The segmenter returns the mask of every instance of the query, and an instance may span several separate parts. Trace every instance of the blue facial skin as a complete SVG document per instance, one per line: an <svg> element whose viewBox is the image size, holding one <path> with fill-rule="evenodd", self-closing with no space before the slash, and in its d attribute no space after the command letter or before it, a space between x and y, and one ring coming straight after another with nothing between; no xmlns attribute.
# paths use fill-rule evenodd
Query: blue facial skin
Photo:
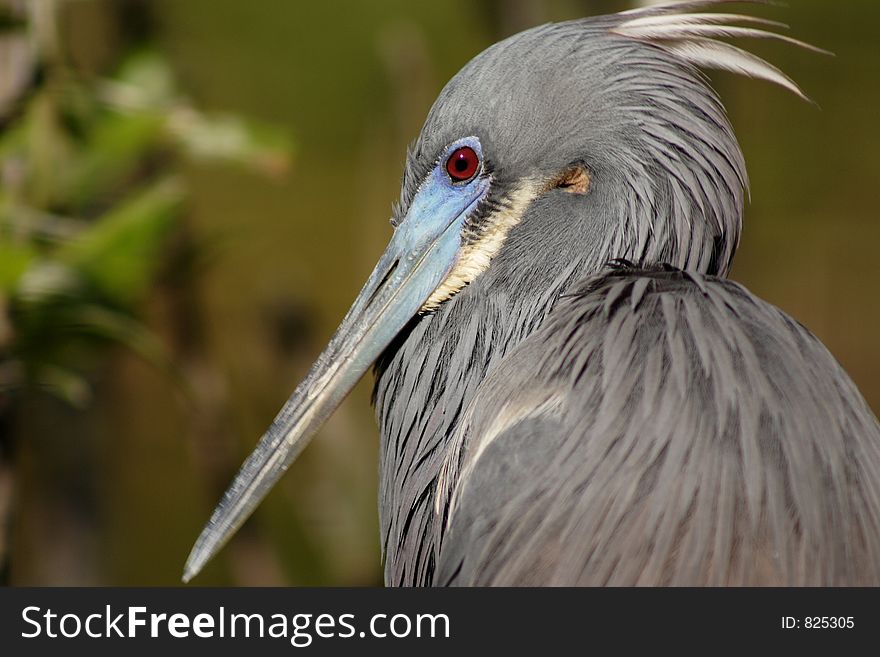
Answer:
<svg viewBox="0 0 880 657"><path fill-rule="evenodd" d="M481 144L476 137L466 137L449 145L421 185L377 265L335 334L304 380L296 389L244 464L193 548L185 570L184 581L194 576L248 517L321 426L391 341L420 310L430 296L448 276L455 265L461 245L461 233L465 221L489 191L490 181L484 170ZM451 154L463 146L471 147L478 155L480 164L474 177L465 181L454 181L446 171L446 163Z"/></svg>
<svg viewBox="0 0 880 657"><path fill-rule="evenodd" d="M450 144L419 188L405 216L400 222L388 247L376 268L374 275L396 260L403 271L395 272L394 278L405 286L407 296L418 301L419 308L450 273L455 263L461 244L461 233L464 222L489 191L490 183L482 168L483 158L481 145L477 137L466 137ZM464 145L474 150L481 162L477 173L468 181L454 181L446 171L446 162L449 156ZM411 277L408 282L404 282L405 277Z"/></svg>
<svg viewBox="0 0 880 657"><path fill-rule="evenodd" d="M461 246L461 233L464 222L489 191L490 179L482 174L482 147L476 137L467 137L450 144L419 188L406 214L399 224L387 248L328 348L333 347L338 338L345 336L348 347L355 345L347 340L360 335L355 353L351 354L354 380L352 386L394 337L419 310L450 273L454 266ZM476 152L481 164L473 178L460 182L454 181L446 171L446 162L450 155L463 146L468 146Z"/></svg>

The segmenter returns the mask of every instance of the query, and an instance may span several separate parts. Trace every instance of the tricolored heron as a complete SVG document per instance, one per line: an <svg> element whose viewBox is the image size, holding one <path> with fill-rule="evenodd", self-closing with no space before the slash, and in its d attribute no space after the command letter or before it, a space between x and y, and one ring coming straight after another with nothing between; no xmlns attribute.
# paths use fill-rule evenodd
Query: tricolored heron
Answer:
<svg viewBox="0 0 880 657"><path fill-rule="evenodd" d="M392 240L339 329L244 465L193 549L184 574L188 581L231 536L367 369L376 362L375 406L381 433L380 516L388 585L579 584L880 584L880 426L853 383L815 336L783 313L725 278L738 243L747 177L743 157L724 111L698 68L722 69L769 80L802 96L796 84L772 65L719 39L726 37L783 37L765 30L773 22L743 15L698 12L725 0L702 0L538 27L499 42L472 60L443 88L407 158Z"/></svg>

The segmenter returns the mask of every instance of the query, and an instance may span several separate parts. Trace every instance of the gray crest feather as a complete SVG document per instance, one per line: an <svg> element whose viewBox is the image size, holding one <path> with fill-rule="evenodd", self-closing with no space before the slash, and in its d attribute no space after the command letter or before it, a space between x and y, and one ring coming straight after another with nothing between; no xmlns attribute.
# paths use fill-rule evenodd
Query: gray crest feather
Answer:
<svg viewBox="0 0 880 657"><path fill-rule="evenodd" d="M743 23L768 27L788 28L785 24L747 15L720 13L683 13L691 9L710 7L727 2L717 1L676 3L625 12L619 15L623 20L611 30L616 34L652 43L671 51L697 68L721 70L765 80L783 87L805 100L810 100L795 82L775 66L760 57L718 39L737 38L769 39L780 41L818 53L829 54L828 52L792 37L760 29L738 26Z"/></svg>

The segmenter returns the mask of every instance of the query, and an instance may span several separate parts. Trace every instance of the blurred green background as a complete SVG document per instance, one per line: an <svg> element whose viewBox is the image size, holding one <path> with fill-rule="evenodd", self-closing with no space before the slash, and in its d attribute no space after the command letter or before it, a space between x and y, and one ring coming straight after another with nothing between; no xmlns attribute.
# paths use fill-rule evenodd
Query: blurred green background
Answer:
<svg viewBox="0 0 880 657"><path fill-rule="evenodd" d="M188 0L0 0L0 527L0 579L14 585L161 585L178 583L186 553L230 478L339 322L390 236L390 206L396 198L405 151L441 86L469 59L497 39L538 23L630 8L632 3L594 0L294 1ZM742 6L750 12L787 21L795 36L837 53L831 59L770 42L747 46L793 75L821 110L765 83L713 73L749 163L753 191L733 277L813 329L850 373L873 408L880 411L880 268L875 251L880 239L880 131L877 120L880 73L880 5L872 0L797 0L790 8ZM376 510L377 433L369 404L370 376L344 404L244 529L196 582L200 584L379 584L381 579Z"/></svg>

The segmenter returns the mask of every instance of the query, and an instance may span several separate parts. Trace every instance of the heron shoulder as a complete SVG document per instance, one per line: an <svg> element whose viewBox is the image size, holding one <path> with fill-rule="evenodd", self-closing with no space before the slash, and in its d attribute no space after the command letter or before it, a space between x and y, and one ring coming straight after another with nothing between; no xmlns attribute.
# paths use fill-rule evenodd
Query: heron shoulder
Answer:
<svg viewBox="0 0 880 657"><path fill-rule="evenodd" d="M540 329L521 343L487 376L467 410L444 465L437 491L437 583L492 584L863 584L880 580L880 425L854 385L820 341L789 316L731 281L669 269L637 270L622 268L580 281L561 298Z"/></svg>

